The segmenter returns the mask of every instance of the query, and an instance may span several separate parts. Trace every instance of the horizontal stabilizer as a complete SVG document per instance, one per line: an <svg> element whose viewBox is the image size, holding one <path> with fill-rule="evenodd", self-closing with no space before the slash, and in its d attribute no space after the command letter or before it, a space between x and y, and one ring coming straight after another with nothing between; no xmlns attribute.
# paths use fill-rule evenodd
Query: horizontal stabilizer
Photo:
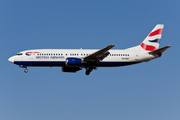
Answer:
<svg viewBox="0 0 180 120"><path fill-rule="evenodd" d="M162 48L149 52L149 54L160 54L164 52L166 50L172 46L167 46Z"/></svg>

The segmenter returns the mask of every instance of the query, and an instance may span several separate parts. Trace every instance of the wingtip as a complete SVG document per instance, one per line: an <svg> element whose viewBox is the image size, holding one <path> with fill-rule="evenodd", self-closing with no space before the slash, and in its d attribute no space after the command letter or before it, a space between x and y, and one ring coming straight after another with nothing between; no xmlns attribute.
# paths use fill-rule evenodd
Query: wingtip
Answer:
<svg viewBox="0 0 180 120"><path fill-rule="evenodd" d="M166 46L169 47L169 48L173 46L171 45Z"/></svg>
<svg viewBox="0 0 180 120"><path fill-rule="evenodd" d="M111 47L117 46L115 45L107 45Z"/></svg>
<svg viewBox="0 0 180 120"><path fill-rule="evenodd" d="M169 45L167 46L165 47L168 48L169 48L173 46Z"/></svg>

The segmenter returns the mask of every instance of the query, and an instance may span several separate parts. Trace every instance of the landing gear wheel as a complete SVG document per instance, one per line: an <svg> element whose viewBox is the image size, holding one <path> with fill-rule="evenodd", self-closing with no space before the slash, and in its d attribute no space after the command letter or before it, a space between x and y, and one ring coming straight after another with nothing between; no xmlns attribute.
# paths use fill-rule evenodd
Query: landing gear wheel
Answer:
<svg viewBox="0 0 180 120"><path fill-rule="evenodd" d="M29 71L26 69L23 71L26 73Z"/></svg>
<svg viewBox="0 0 180 120"><path fill-rule="evenodd" d="M90 70L87 70L86 73L86 75L89 75L90 74Z"/></svg>
<svg viewBox="0 0 180 120"><path fill-rule="evenodd" d="M93 69L92 67L88 67L87 69L86 67L86 75L89 75L90 73Z"/></svg>

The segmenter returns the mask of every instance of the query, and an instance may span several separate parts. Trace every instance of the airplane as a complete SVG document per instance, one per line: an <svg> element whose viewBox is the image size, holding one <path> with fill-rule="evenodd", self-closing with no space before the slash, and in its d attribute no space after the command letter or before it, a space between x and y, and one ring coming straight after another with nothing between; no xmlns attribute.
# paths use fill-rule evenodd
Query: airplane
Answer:
<svg viewBox="0 0 180 120"><path fill-rule="evenodd" d="M164 26L163 24L157 24L154 28L144 40L140 45L122 50L113 50L115 49L109 50L115 46L116 45L109 45L99 50L97 49L43 49L39 49L27 50L20 52L13 56L8 59L8 61L17 65L22 68L25 68L24 72L26 73L28 72L27 67L31 66L38 67L44 66L47 67L62 67L62 71L65 72L76 72L85 68L86 70L85 75L89 75L91 71L95 70L98 67L113 67L130 65L139 63L143 62L147 62L153 59L161 57L162 53L166 50L172 46L166 46L162 48L159 49L160 40L161 38Z"/></svg>

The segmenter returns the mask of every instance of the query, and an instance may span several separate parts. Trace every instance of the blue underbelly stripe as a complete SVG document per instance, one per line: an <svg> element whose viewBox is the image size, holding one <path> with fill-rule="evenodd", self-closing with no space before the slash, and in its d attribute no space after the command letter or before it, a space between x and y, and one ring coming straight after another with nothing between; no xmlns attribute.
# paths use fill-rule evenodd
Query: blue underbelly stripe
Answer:
<svg viewBox="0 0 180 120"><path fill-rule="evenodd" d="M65 62L55 61L15 61L14 63L18 65L22 65L33 66L65 66Z"/></svg>
<svg viewBox="0 0 180 120"><path fill-rule="evenodd" d="M66 66L65 61L60 61L62 62L58 61L14 61L15 64L19 65L34 66ZM134 64L139 63L137 62L100 62L99 67L109 67L118 66L122 66Z"/></svg>

